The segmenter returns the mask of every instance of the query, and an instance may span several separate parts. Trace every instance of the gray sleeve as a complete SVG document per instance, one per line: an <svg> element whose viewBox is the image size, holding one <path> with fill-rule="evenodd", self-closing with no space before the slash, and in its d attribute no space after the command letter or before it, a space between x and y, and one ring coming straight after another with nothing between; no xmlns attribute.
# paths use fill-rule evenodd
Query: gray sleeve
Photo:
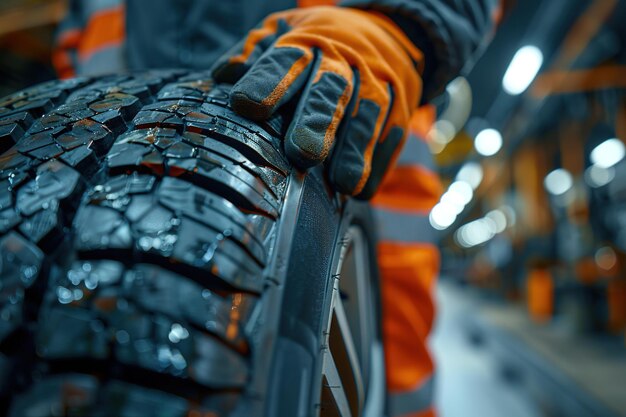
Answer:
<svg viewBox="0 0 626 417"><path fill-rule="evenodd" d="M342 0L339 5L351 7L376 10L384 13L393 19L425 54L424 89L424 97L426 101L438 95L449 81L458 75L466 64L470 61L483 42L494 29L493 17L499 4L499 0Z"/></svg>

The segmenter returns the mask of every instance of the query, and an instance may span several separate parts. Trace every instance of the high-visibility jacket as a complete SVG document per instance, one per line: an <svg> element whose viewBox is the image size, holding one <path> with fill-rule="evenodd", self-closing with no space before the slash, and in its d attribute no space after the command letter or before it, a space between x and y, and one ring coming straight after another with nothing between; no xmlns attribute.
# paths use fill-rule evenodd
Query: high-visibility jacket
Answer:
<svg viewBox="0 0 626 417"><path fill-rule="evenodd" d="M60 77L97 74L154 68L183 68L206 69L254 26L270 13L291 8L334 4L380 11L392 18L425 54L424 86L424 102L437 95L471 58L474 51L491 31L499 15L498 0L178 0L71 0L68 14L60 26L53 61ZM432 416L433 365L426 341L432 327L435 311L433 292L439 264L439 255L428 217L429 212L439 199L441 188L425 138L425 131L434 118L434 109L425 105L413 117L409 137L396 166L387 175L372 203L379 226L379 262L382 276L383 332L386 355L387 383L390 394L390 415L406 417Z"/></svg>
<svg viewBox="0 0 626 417"><path fill-rule="evenodd" d="M473 53L491 31L499 15L499 0L227 0L176 0L70 0L68 14L62 23L58 35L54 63L60 76L67 77L77 73L95 74L119 71L127 69L136 70L165 67L207 69L229 48L259 22L270 13L295 7L336 4L376 10L387 14L402 27L410 38L425 53L424 92L426 101L438 94L445 86L471 59Z"/></svg>

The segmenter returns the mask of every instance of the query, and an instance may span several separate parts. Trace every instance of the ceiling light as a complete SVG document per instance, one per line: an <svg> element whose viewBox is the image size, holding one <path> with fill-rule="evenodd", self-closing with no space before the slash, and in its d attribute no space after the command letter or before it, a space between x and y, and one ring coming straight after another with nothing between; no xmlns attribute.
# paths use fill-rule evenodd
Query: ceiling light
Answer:
<svg viewBox="0 0 626 417"><path fill-rule="evenodd" d="M525 91L535 78L543 63L543 54L537 47L529 45L523 47L516 52L503 78L503 88L506 93L513 95L518 95Z"/></svg>
<svg viewBox="0 0 626 417"><path fill-rule="evenodd" d="M604 168L597 165L593 165L588 168L585 171L584 177L587 184L594 188L600 187L605 185L612 181L615 177L615 169L612 167Z"/></svg>
<svg viewBox="0 0 626 417"><path fill-rule="evenodd" d="M460 181L464 181L470 185L472 189L476 189L480 184L483 178L483 171L481 166L479 163L470 161L464 164L459 171L456 176L456 180Z"/></svg>
<svg viewBox="0 0 626 417"><path fill-rule="evenodd" d="M594 148L590 155L591 162L599 167L604 168L611 167L621 161L626 154L626 149L622 141L616 138L612 138L605 141Z"/></svg>
<svg viewBox="0 0 626 417"><path fill-rule="evenodd" d="M497 153L501 149L503 141L500 132L494 129L484 129L476 135L474 143L475 148L478 153L484 156L491 156Z"/></svg>
<svg viewBox="0 0 626 417"><path fill-rule="evenodd" d="M544 182L545 187L548 192L554 195L561 195L567 192L573 185L573 180L571 174L567 170L563 169L556 169L548 174L545 179Z"/></svg>
<svg viewBox="0 0 626 417"><path fill-rule="evenodd" d="M451 205L441 202L434 206L430 213L429 218L430 223L435 229L439 230L443 230L447 228L453 224L457 217L457 213L455 207Z"/></svg>

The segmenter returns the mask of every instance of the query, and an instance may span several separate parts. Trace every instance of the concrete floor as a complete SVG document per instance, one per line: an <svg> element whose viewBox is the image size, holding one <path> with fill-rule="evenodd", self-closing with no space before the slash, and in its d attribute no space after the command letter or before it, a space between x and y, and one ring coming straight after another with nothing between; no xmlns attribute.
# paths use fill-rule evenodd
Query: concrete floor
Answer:
<svg viewBox="0 0 626 417"><path fill-rule="evenodd" d="M556 331L554 326L539 326L530 322L522 308L516 308L503 304L490 303L473 296L469 290L442 279L437 293L438 303L438 318L431 344L438 368L436 403L441 417L601 417L626 416L626 350L619 346L606 346L592 338L565 336Z"/></svg>
<svg viewBox="0 0 626 417"><path fill-rule="evenodd" d="M511 385L504 381L497 365L487 350L472 344L464 324L467 314L471 313L471 303L449 284L441 283L438 292L438 317L435 331L431 340L431 344L437 364L437 383L436 404L441 417L537 417L541 416L534 406L530 399L526 398Z"/></svg>

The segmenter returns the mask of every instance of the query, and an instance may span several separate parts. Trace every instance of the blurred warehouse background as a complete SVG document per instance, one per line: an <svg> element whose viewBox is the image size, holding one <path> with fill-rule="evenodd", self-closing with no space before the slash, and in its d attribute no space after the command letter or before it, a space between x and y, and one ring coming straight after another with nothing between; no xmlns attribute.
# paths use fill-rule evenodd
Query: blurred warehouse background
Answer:
<svg viewBox="0 0 626 417"><path fill-rule="evenodd" d="M624 140L626 136L626 2L614 0L520 0L467 78L471 93L463 79L449 86L442 116L431 132L432 148L447 186L439 204L431 211L430 223L440 231L443 260L440 325L435 344L443 368L440 395L443 415L596 416L626 415L626 271L626 168Z"/></svg>
<svg viewBox="0 0 626 417"><path fill-rule="evenodd" d="M440 116L429 137L447 191L430 214L430 222L439 232L443 256L438 327L432 344L440 366L438 401L442 416L626 416L626 158L626 96L626 0L519 0L467 77L455 80L437 104ZM0 96L54 77L51 65L51 48L56 24L63 15L65 0L1 0L0 5Z"/></svg>

